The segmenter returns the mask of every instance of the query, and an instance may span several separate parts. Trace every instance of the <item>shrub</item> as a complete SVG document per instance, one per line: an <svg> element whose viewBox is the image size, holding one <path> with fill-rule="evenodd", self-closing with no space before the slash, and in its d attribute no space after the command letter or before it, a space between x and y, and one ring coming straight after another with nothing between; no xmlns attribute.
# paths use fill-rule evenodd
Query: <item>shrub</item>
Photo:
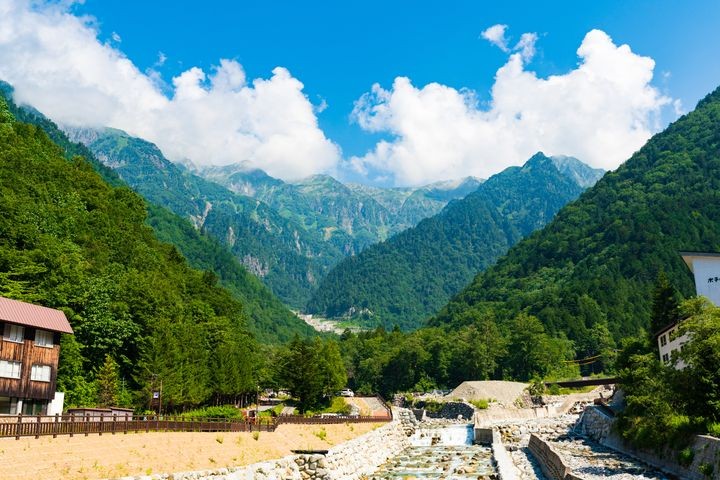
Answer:
<svg viewBox="0 0 720 480"><path fill-rule="evenodd" d="M225 406L211 406L189 411L180 415L184 418L212 418L235 419L243 419L241 410L231 405L227 405Z"/></svg>
<svg viewBox="0 0 720 480"><path fill-rule="evenodd" d="M440 412L445 405L444 403L439 402L432 400L430 400L426 402L424 407L427 412L432 413L436 413Z"/></svg>
<svg viewBox="0 0 720 480"><path fill-rule="evenodd" d="M687 447L678 453L678 463L683 466L687 467L691 464L694 458L694 451L691 447Z"/></svg>
<svg viewBox="0 0 720 480"><path fill-rule="evenodd" d="M348 415L352 412L352 407L345 401L343 397L334 397L330 406L325 412L328 413L336 413L342 415Z"/></svg>
<svg viewBox="0 0 720 480"><path fill-rule="evenodd" d="M556 384L551 384L548 388L548 393L551 395L559 395L561 394L561 390L559 386Z"/></svg>
<svg viewBox="0 0 720 480"><path fill-rule="evenodd" d="M527 388L528 393L533 397L537 397L541 396L545 393L546 389L544 382L540 379L537 378L532 380L530 384Z"/></svg>
<svg viewBox="0 0 720 480"><path fill-rule="evenodd" d="M720 422L710 422L708 425L707 429L707 433L712 436L720 438Z"/></svg>
<svg viewBox="0 0 720 480"><path fill-rule="evenodd" d="M704 475L708 477L709 477L713 474L714 468L712 464L706 463L702 463L699 467L699 471Z"/></svg>
<svg viewBox="0 0 720 480"><path fill-rule="evenodd" d="M480 399L478 400L472 400L468 403L470 403L477 408L483 410L483 409L487 409L489 405L489 400L485 399Z"/></svg>
<svg viewBox="0 0 720 480"><path fill-rule="evenodd" d="M327 433L325 428L323 427L318 431L312 433L321 440L325 441L327 437Z"/></svg>
<svg viewBox="0 0 720 480"><path fill-rule="evenodd" d="M260 432L256 431L252 433L252 438L257 441L258 439L259 441Z"/></svg>

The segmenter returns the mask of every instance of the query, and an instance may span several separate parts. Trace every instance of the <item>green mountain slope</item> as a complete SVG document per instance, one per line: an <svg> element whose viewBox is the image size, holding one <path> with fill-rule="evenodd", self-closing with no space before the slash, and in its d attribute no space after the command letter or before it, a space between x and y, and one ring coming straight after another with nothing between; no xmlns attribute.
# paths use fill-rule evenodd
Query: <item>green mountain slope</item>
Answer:
<svg viewBox="0 0 720 480"><path fill-rule="evenodd" d="M113 129L106 129L101 131L89 130L71 131L72 137L85 143L99 160L114 170L135 190L151 202L167 208L181 217L191 220L194 225L226 245L238 259L288 305L299 307L304 304L311 291L329 268L342 258L341 252L314 232L306 230L291 219L285 218L264 203L233 192L222 186L204 179L167 160L155 145Z"/></svg>
<svg viewBox="0 0 720 480"><path fill-rule="evenodd" d="M471 177L459 182L444 182L420 188L383 188L344 184L327 175L315 175L297 182L287 183L269 176L264 171L240 165L215 166L198 169L199 176L220 184L237 193L258 199L276 210L284 217L295 221L309 231L314 231L347 255L356 254L368 246L415 225L421 220L437 213L451 200L462 198L478 187L480 181Z"/></svg>
<svg viewBox="0 0 720 480"><path fill-rule="evenodd" d="M213 271L227 289L244 304L247 316L249 329L262 343L274 343L287 341L297 334L303 336L314 335L312 328L298 318L253 275L248 272L230 252L227 248L209 236L198 231L187 221L163 208L148 203L147 222L160 240L175 245L187 259L193 268ZM116 186L126 185L114 171L95 158L94 154L83 144L70 141L65 133L43 115L26 106L17 106L12 100L12 87L0 81L0 92L5 98L11 113L20 121L38 126L49 136L52 141L63 149L68 159L78 155L86 159L107 183Z"/></svg>
<svg viewBox="0 0 720 480"><path fill-rule="evenodd" d="M175 247L159 242L145 222L145 201L126 187L113 187L104 182L89 163L79 157L67 160L62 149L51 142L39 127L14 121L4 101L0 98L0 212L0 295L64 309L75 331L75 336L65 336L59 376L60 388L68 393L67 404L93 404L96 400L90 383L108 355L120 365L120 375L139 393L137 405L145 404L153 377L162 379L165 406L193 405L254 390L257 345L247 330L243 305L216 284L213 276L190 268Z"/></svg>
<svg viewBox="0 0 720 480"><path fill-rule="evenodd" d="M512 167L490 178L464 199L452 202L439 214L391 238L386 242L369 247L358 256L347 258L331 271L320 285L307 306L307 312L333 317L351 316L365 326L398 324L402 329L418 328L424 319L436 312L480 271L488 267L513 244L534 230L546 224L561 207L581 193L583 188L557 169L553 160L538 153L522 167Z"/></svg>
<svg viewBox="0 0 720 480"><path fill-rule="evenodd" d="M679 255L679 251L718 251L720 247L720 88L699 103L695 111L683 117L655 136L616 171L606 175L575 202L562 209L551 223L513 248L494 267L479 275L438 314L432 324L456 326L467 322L469 312L491 311L503 320L521 311L536 315L554 335L565 333L576 342L575 348L581 356L597 353L591 332L599 326L606 325L616 338L637 334L640 329L648 327L653 286L660 270L664 270L671 282L687 296L694 292L691 278Z"/></svg>

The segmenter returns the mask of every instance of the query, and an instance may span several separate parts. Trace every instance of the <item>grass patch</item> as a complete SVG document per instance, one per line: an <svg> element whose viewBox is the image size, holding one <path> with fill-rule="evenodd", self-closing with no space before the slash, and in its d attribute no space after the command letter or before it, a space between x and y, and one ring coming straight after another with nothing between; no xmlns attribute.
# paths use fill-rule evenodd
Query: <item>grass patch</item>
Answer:
<svg viewBox="0 0 720 480"><path fill-rule="evenodd" d="M313 436L314 435L318 438L323 441L326 441L327 436L327 432L325 428L323 426L319 431L313 432Z"/></svg>
<svg viewBox="0 0 720 480"><path fill-rule="evenodd" d="M481 399L477 400L470 400L469 403L473 405L475 407L482 410L487 409L489 406L490 401L487 399Z"/></svg>

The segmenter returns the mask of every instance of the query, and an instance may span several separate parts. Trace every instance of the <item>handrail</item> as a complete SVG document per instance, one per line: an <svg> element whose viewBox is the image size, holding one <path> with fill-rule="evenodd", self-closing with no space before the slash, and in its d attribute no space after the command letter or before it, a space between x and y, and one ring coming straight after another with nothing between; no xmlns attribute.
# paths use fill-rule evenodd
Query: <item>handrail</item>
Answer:
<svg viewBox="0 0 720 480"><path fill-rule="evenodd" d="M18 440L22 437L31 437L67 435L72 437L76 434L86 435L108 433L114 435L119 433L160 431L173 432L191 432L196 431L217 432L226 431L230 432L273 431L281 424L328 424L382 422L389 421L387 416L362 416L340 415L333 417L310 417L299 415L287 415L276 417L253 419L232 419L216 417L197 418L167 415L92 415L87 413L83 415L64 414L66 415L0 416L0 437L14 437Z"/></svg>

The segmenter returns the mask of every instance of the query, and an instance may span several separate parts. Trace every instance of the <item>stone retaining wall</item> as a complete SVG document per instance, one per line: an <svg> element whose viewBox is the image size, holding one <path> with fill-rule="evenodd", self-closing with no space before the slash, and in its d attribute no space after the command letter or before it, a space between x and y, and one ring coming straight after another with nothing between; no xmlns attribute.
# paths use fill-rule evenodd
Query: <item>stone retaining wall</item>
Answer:
<svg viewBox="0 0 720 480"><path fill-rule="evenodd" d="M432 414L428 413L428 417L433 418L457 419L461 417L462 419L469 420L473 419L476 409L470 404L463 402L446 402L439 414Z"/></svg>
<svg viewBox="0 0 720 480"><path fill-rule="evenodd" d="M544 474L549 478L553 480L582 480L581 478L573 474L570 468L565 463L561 455L557 453L553 447L535 434L531 434L528 448L540 465Z"/></svg>
<svg viewBox="0 0 720 480"><path fill-rule="evenodd" d="M679 452L668 448L661 454L636 449L626 443L618 433L613 429L615 419L605 414L598 407L587 407L581 419L577 430L600 444L635 458L673 475L692 480L703 480L709 478L720 478L720 439L707 436L695 436L690 446L694 453L693 463L686 467L680 465L677 461ZM703 465L712 465L712 472L709 476L702 472Z"/></svg>
<svg viewBox="0 0 720 480"><path fill-rule="evenodd" d="M356 480L375 471L380 465L406 448L410 446L409 437L414 431L414 419L408 410L394 410L395 415L393 421L377 429L328 450L327 454L311 454L293 455L273 460L240 467L203 471L133 477L126 477L120 480L342 480Z"/></svg>

